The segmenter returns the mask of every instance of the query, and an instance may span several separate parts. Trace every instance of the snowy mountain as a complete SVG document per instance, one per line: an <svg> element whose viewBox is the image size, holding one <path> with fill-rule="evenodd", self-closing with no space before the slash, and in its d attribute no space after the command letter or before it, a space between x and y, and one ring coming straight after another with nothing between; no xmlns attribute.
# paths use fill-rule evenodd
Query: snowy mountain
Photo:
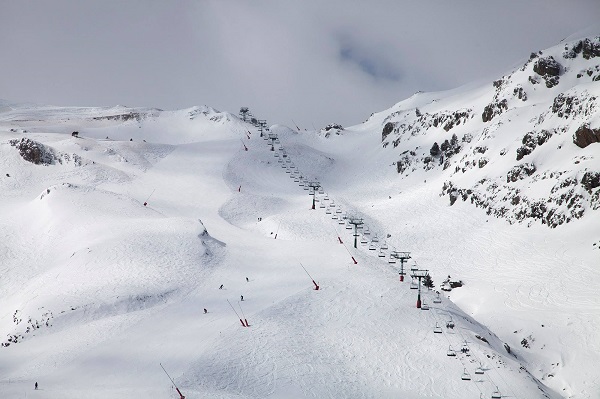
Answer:
<svg viewBox="0 0 600 399"><path fill-rule="evenodd" d="M537 52L520 67L488 85L437 93L419 93L351 128L332 124L319 131L300 131L203 107L174 111L117 106L112 108L53 107L0 101L0 398L121 398L125 397L174 398L179 396L161 363L187 398L397 398L600 398L600 304L594 288L600 280L599 159L600 38L589 37ZM421 291L422 307L418 309L414 275L430 275L436 288ZM357 238L350 220L359 225Z"/></svg>

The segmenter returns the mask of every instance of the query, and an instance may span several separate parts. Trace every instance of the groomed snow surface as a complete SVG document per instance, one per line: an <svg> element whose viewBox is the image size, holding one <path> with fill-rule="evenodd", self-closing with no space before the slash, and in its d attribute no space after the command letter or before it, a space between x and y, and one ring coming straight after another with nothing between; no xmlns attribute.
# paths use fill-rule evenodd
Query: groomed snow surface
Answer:
<svg viewBox="0 0 600 399"><path fill-rule="evenodd" d="M150 114L139 120L94 120L71 109L54 109L52 124L2 119L0 131L0 341L11 345L0 347L0 398L178 398L178 394L159 364L164 366L186 398L490 398L497 389L504 398L600 398L599 341L600 304L591 286L574 286L569 279L578 278L591 283L600 281L586 251L578 252L576 233L598 233L597 225L584 219L575 227L555 229L509 225L463 204L450 208L435 185L396 186L393 167L387 175L369 164L368 139L358 131L329 141L275 126L282 142L273 147L253 127L210 109ZM410 278L399 282L399 264L388 263L391 249L412 252L407 266L430 270L437 288L447 274L466 283L450 295L464 311L443 295L437 304L435 292L423 290L422 298L431 310L416 309L417 290L410 289ZM81 166L71 164L35 165L24 161L8 140L23 137L42 143L61 153L76 154L88 161ZM359 242L354 250L351 232L337 219L333 201L346 216L360 215L379 240L374 251ZM317 194L316 210L311 210L312 198L292 177L291 164L308 180L319 177L327 194ZM533 333L535 351L523 348L518 342ZM377 256L384 241L390 246L383 257ZM301 264L321 287L317 292ZM559 277L549 281L547 273L556 273L562 267ZM71 137L70 130L79 130L79 138ZM281 161L284 149L291 162Z"/></svg>

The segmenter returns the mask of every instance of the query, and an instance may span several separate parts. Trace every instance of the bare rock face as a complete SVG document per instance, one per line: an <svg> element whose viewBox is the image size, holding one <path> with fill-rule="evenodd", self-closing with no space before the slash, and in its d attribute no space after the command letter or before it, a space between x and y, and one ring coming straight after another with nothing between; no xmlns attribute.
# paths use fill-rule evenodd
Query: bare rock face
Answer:
<svg viewBox="0 0 600 399"><path fill-rule="evenodd" d="M592 190L598 187L600 187L600 172L593 172L589 171L584 174L581 181L581 185L589 192L592 192Z"/></svg>
<svg viewBox="0 0 600 399"><path fill-rule="evenodd" d="M552 56L540 58L535 62L533 67L533 71L544 78L547 87L549 88L553 87L557 85L559 81L559 77L562 71L562 65L555 60Z"/></svg>
<svg viewBox="0 0 600 399"><path fill-rule="evenodd" d="M394 127L394 123L391 122L387 122L384 126L383 130L382 131L382 143L388 135L393 131Z"/></svg>
<svg viewBox="0 0 600 399"><path fill-rule="evenodd" d="M27 161L39 165L47 165L56 164L57 158L53 151L41 143L25 138L10 140L11 145L17 148L22 158Z"/></svg>
<svg viewBox="0 0 600 399"><path fill-rule="evenodd" d="M498 102L488 104L484 109L482 114L482 118L483 122L487 122L492 120L495 116L500 114L508 109L507 101L508 100L504 99Z"/></svg>
<svg viewBox="0 0 600 399"><path fill-rule="evenodd" d="M20 139L14 139L9 141L10 145L16 148L24 160L37 165L50 165L68 163L72 163L77 166L80 166L86 162L79 156L75 154L60 153L41 143L25 138Z"/></svg>
<svg viewBox="0 0 600 399"><path fill-rule="evenodd" d="M591 144L600 142L600 129L594 129L590 128L588 124L584 124L578 128L573 137L573 143L579 147L584 148Z"/></svg>
<svg viewBox="0 0 600 399"><path fill-rule="evenodd" d="M514 167L508 172L507 177L507 183L514 182L521 180L527 177L532 175L537 169L534 164L530 163L526 163L524 164L518 165Z"/></svg>

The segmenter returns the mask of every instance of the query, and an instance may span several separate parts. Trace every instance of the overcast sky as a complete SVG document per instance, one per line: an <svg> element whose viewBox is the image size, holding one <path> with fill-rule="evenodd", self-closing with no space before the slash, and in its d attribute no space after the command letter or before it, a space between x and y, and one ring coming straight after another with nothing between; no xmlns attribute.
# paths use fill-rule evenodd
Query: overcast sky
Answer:
<svg viewBox="0 0 600 399"><path fill-rule="evenodd" d="M291 125L293 120L302 127L322 127L335 121L346 126L362 122L373 112L381 111L419 91L445 90L475 81L490 82L508 71L532 52L553 46L562 39L594 24L600 19L600 0L435 0L251 0L97 0L0 0L0 98L12 101L57 105L98 106L126 105L175 109L206 105L236 114L241 106L248 106L255 115L270 122Z"/></svg>

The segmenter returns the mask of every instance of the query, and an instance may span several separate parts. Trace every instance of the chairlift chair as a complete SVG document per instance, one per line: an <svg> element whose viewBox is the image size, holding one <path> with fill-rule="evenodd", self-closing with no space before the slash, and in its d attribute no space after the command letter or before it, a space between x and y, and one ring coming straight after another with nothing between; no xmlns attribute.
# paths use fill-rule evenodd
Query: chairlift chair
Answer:
<svg viewBox="0 0 600 399"><path fill-rule="evenodd" d="M341 214L342 212L341 208L338 208L336 211L336 213Z"/></svg>
<svg viewBox="0 0 600 399"><path fill-rule="evenodd" d="M388 261L391 264L395 264L396 262L396 258L394 258L391 254L390 257Z"/></svg>
<svg viewBox="0 0 600 399"><path fill-rule="evenodd" d="M368 242L369 241L365 238L367 237L362 236L361 240L361 244L367 244Z"/></svg>
<svg viewBox="0 0 600 399"><path fill-rule="evenodd" d="M496 390L492 393L491 398L494 399L501 399L502 397L502 396L499 390L498 391L498 387L496 387Z"/></svg>
<svg viewBox="0 0 600 399"><path fill-rule="evenodd" d="M461 380L467 381L471 380L471 375L468 373L466 368L464 368L464 371L462 375L461 376Z"/></svg>
<svg viewBox="0 0 600 399"><path fill-rule="evenodd" d="M481 365L480 366L476 368L475 373L477 375L483 375L484 373L484 371Z"/></svg>
<svg viewBox="0 0 600 399"><path fill-rule="evenodd" d="M329 201L329 198L327 194L325 194L325 198L324 199L325 201Z"/></svg>
<svg viewBox="0 0 600 399"><path fill-rule="evenodd" d="M349 223L346 224L346 229L349 230L351 230L353 228L351 224Z"/></svg>
<svg viewBox="0 0 600 399"><path fill-rule="evenodd" d="M450 320L448 320L446 324L446 328L453 329L455 327L455 323L453 321L451 317Z"/></svg>
<svg viewBox="0 0 600 399"><path fill-rule="evenodd" d="M280 157L278 160L278 163L283 163L282 159Z"/></svg>
<svg viewBox="0 0 600 399"><path fill-rule="evenodd" d="M324 190L321 188L320 190L319 188L319 192L318 190L319 194L324 194Z"/></svg>
<svg viewBox="0 0 600 399"><path fill-rule="evenodd" d="M309 187L308 186L304 186L303 190L309 190Z"/></svg>
<svg viewBox="0 0 600 399"><path fill-rule="evenodd" d="M338 218L336 214L332 214L332 219L333 219L337 220Z"/></svg>
<svg viewBox="0 0 600 399"><path fill-rule="evenodd" d="M447 356L451 357L455 357L456 356L456 352L453 350L451 346L449 346L449 348L447 352Z"/></svg>
<svg viewBox="0 0 600 399"><path fill-rule="evenodd" d="M331 214L331 212L332 214L331 209L327 208L326 210L326 214Z"/></svg>
<svg viewBox="0 0 600 399"><path fill-rule="evenodd" d="M339 220L338 224L341 225L345 225L346 222L340 217Z"/></svg>
<svg viewBox="0 0 600 399"><path fill-rule="evenodd" d="M376 247L372 242L369 246L369 250L374 251L376 250Z"/></svg>
<svg viewBox="0 0 600 399"><path fill-rule="evenodd" d="M286 161L286 163L291 163L291 159L287 158Z"/></svg>
<svg viewBox="0 0 600 399"><path fill-rule="evenodd" d="M437 321L436 324L433 330L433 332L437 334L441 334L442 332L442 328L438 325Z"/></svg>
<svg viewBox="0 0 600 399"><path fill-rule="evenodd" d="M372 239L372 241L376 243L380 241L379 240L376 234L375 234Z"/></svg>
<svg viewBox="0 0 600 399"><path fill-rule="evenodd" d="M369 231L368 227L365 226L364 230L364 234L366 235L370 235L370 231Z"/></svg>
<svg viewBox="0 0 600 399"><path fill-rule="evenodd" d="M299 179L296 177L293 178L294 182L299 182Z"/></svg>
<svg viewBox="0 0 600 399"><path fill-rule="evenodd" d="M433 300L433 304L434 303L438 304L442 302L439 292L438 292L436 296Z"/></svg>
<svg viewBox="0 0 600 399"><path fill-rule="evenodd" d="M412 280L410 284L410 289L416 289L414 290L418 289L418 285L414 278L412 278Z"/></svg>
<svg viewBox="0 0 600 399"><path fill-rule="evenodd" d="M274 155L275 157L279 157L279 153L275 152Z"/></svg>
<svg viewBox="0 0 600 399"><path fill-rule="evenodd" d="M388 248L388 246L386 242L384 241L385 242L381 245L381 249L383 250L387 250Z"/></svg>
<svg viewBox="0 0 600 399"><path fill-rule="evenodd" d="M321 208L325 208L326 207L324 203L322 201L319 207Z"/></svg>
<svg viewBox="0 0 600 399"><path fill-rule="evenodd" d="M428 304L424 301L423 301L421 306L421 310L430 310L430 308Z"/></svg>
<svg viewBox="0 0 600 399"><path fill-rule="evenodd" d="M385 253L384 252L380 250L378 254L378 257L383 258L385 257Z"/></svg>

